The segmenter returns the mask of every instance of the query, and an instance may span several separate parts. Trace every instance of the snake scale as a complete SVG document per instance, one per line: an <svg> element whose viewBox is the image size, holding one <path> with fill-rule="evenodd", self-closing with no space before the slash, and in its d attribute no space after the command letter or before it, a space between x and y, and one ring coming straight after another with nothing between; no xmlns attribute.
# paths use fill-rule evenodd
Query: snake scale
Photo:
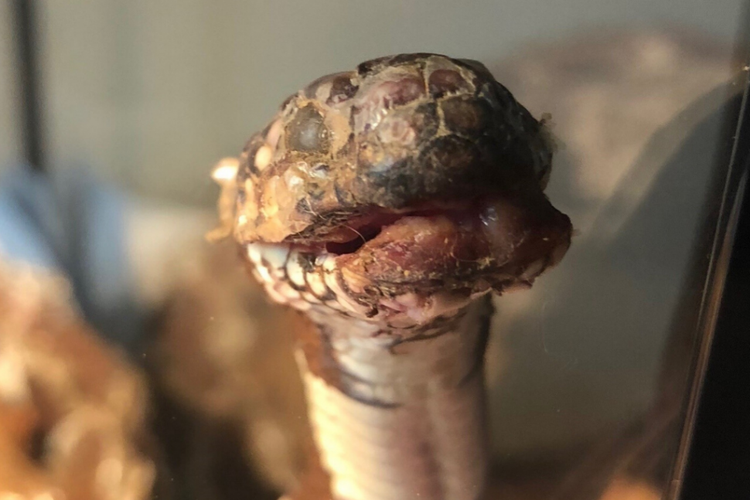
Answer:
<svg viewBox="0 0 750 500"><path fill-rule="evenodd" d="M361 63L355 70L323 76L286 100L267 128L251 137L239 158L221 161L212 174L222 187L219 203L221 226L213 235L234 237L253 272L273 300L303 312L310 319L311 331L299 333L298 361L306 389L309 414L326 491L313 494L312 483L304 483L289 498L473 500L482 497L487 481L487 427L484 414L483 359L491 310L489 295L529 287L544 270L560 262L571 242L571 220L552 206L543 192L551 170L552 146L546 130L479 62L421 53L384 57Z"/></svg>

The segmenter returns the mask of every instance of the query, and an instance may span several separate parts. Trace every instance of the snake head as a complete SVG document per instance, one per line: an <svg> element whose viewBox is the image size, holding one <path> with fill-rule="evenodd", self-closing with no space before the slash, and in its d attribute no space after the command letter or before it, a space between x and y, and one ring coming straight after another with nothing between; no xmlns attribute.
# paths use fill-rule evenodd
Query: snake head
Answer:
<svg viewBox="0 0 750 500"><path fill-rule="evenodd" d="M544 128L481 63L422 53L385 57L361 63L355 70L321 77L287 99L265 130L250 137L238 161L221 163L213 175L225 188L219 205L224 230L244 246L258 276L275 299L305 309L321 304L356 317L418 324L456 310L480 294L531 284L540 273L560 260L570 244L571 221L551 205L543 192L550 172L552 149Z"/></svg>

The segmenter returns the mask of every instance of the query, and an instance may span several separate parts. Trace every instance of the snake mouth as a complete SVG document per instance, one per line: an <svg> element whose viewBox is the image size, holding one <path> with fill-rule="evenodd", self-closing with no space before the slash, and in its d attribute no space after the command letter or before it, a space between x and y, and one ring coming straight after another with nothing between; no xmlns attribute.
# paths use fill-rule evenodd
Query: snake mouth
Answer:
<svg viewBox="0 0 750 500"><path fill-rule="evenodd" d="M569 218L554 208L540 190L520 196L498 196L423 206L400 212L372 209L327 224L317 232L296 235L282 243L248 242L245 247L254 272L274 300L306 311L319 305L334 309L346 315L403 328L429 324L437 317L455 314L474 299L491 291L502 293L511 289L528 288L541 273L561 260L569 247L572 229Z"/></svg>
<svg viewBox="0 0 750 500"><path fill-rule="evenodd" d="M516 285L530 285L538 275L561 260L570 245L571 231L570 219L550 205L542 193L536 196L486 198L421 207L401 212L374 210L345 220L323 234L308 238L303 244L311 246L311 250L332 257L349 290L355 293L366 293L376 283L380 293L400 294L406 291L467 290L474 292L491 288L499 292Z"/></svg>
<svg viewBox="0 0 750 500"><path fill-rule="evenodd" d="M493 197L419 208L398 213L375 209L328 225L318 233L299 235L284 243L247 243L247 255L254 265L253 272L276 302L289 304L301 310L308 310L319 305L334 309L346 315L403 328L429 324L436 318L454 314L480 295L529 287L542 272L560 261L570 245L571 227L569 218L555 209L540 191L522 196Z"/></svg>
<svg viewBox="0 0 750 500"><path fill-rule="evenodd" d="M387 234L403 224L405 219L423 219L430 220L438 216L452 214L459 215L462 210L458 207L445 206L439 207L434 207L425 206L421 208L403 211L394 211L376 207L371 210L366 214L354 216L339 224L323 235L310 240L313 245L317 244L325 249L326 254L343 255L354 254L371 241L379 237L383 231Z"/></svg>
<svg viewBox="0 0 750 500"><path fill-rule="evenodd" d="M247 242L246 250L254 275L263 283L272 300L306 311L319 306L330 308L349 316L402 328L428 324L438 317L454 314L479 296L492 291L501 293L513 289L529 287L540 274L560 261L569 247L572 229L568 217L555 209L542 193L532 195L493 197L415 209L398 213L375 209L326 226L325 230L281 243Z"/></svg>

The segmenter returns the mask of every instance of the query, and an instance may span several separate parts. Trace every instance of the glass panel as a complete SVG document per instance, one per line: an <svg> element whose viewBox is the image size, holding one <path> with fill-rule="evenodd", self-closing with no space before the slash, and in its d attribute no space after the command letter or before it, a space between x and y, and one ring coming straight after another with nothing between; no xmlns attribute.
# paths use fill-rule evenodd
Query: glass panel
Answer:
<svg viewBox="0 0 750 500"><path fill-rule="evenodd" d="M6 177L0 196L34 210L10 212L30 234L2 229L0 245L13 261L9 275L29 261L68 281L72 292L59 291L90 327L77 326L88 353L21 343L0 352L0 369L19 348L35 363L11 366L50 392L97 393L86 381L108 379L96 371L70 377L80 366L114 366L131 389L113 392L113 410L98 399L73 399L65 411L90 404L137 430L121 437L127 445L84 457L77 468L51 458L64 414L33 390L25 396L41 413L20 449L34 459L31 481L64 491L98 471L105 479L129 473L132 498L228 499L276 497L300 484L312 448L303 391L293 354L296 333L304 327L293 313L269 304L259 286L248 276L231 243L208 245L202 236L216 225L217 188L210 182L210 167L225 156L238 156L249 136L265 127L286 96L321 75L350 69L360 62L380 55L426 51L482 61L536 118L544 117L555 142L554 164L546 195L574 224L573 244L564 260L526 291L495 298L486 374L492 465L490 499L641 500L668 498L698 344L699 318L740 103L743 62L734 54L746 2L572 1L551 3L414 1L210 2L169 0L95 3L40 1L41 55L50 176L33 180ZM0 106L12 107L10 38L4 32L7 7L0 3ZM1 113L0 161L18 157L13 113ZM75 429L88 432L97 425L83 418ZM0 492L9 487L0 462ZM7 278L5 293L17 286L17 276ZM56 373L47 360L66 360Z"/></svg>

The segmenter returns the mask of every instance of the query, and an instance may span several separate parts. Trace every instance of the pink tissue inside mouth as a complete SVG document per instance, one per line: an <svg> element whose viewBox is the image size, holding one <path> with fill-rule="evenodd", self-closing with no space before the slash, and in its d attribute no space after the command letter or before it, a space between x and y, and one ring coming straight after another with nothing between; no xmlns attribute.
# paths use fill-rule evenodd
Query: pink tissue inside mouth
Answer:
<svg viewBox="0 0 750 500"><path fill-rule="evenodd" d="M520 276L533 264L543 260L540 271L561 259L570 243L571 225L568 217L556 210L544 196L514 200L506 198L478 200L458 205L411 211L405 214L377 213L351 220L336 231L326 235L326 250L330 253L338 254L337 262L340 268L346 268L352 273L388 283L421 283L481 275L491 277L495 275Z"/></svg>

